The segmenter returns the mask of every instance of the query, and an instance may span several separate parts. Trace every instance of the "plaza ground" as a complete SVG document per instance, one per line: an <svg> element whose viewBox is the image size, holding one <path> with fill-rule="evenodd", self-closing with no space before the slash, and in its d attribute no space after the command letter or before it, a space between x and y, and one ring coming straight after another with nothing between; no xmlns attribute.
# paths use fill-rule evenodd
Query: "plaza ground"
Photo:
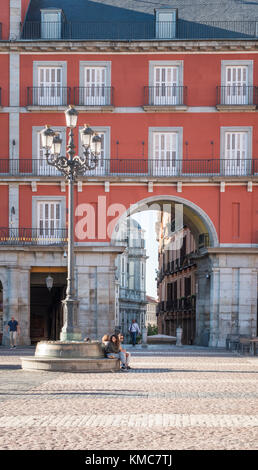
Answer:
<svg viewBox="0 0 258 470"><path fill-rule="evenodd" d="M20 356L34 355L34 347L18 347L15 351L0 346L0 450L147 450L158 449L213 450L222 449L231 450L258 449L258 357L242 356L223 350L193 347L150 347L146 350L138 346L132 350L132 370L127 372L105 373L88 373L28 372L21 369Z"/></svg>

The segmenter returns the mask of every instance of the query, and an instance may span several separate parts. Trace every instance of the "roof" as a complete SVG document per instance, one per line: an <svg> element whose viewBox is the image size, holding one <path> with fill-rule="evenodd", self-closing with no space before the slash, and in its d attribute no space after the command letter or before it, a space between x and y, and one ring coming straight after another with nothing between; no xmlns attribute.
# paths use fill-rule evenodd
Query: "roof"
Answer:
<svg viewBox="0 0 258 470"><path fill-rule="evenodd" d="M255 20L258 20L257 0L209 0L205 1L198 0L82 0L31 0L26 17L26 22L40 22L41 16L41 9L55 8L63 11L63 21L70 23L77 23L77 27L73 30L63 29L63 39L155 39L155 9L178 9L177 32L177 39L218 38L228 38L229 32L234 34L249 35L256 37L256 29ZM78 27L78 23L83 24L87 23L87 28ZM34 38L37 33L34 26L33 32ZM226 20L231 23L226 25ZM97 26L93 28L94 22ZM212 31L210 25L212 23Z"/></svg>
<svg viewBox="0 0 258 470"><path fill-rule="evenodd" d="M117 21L121 20L130 21L149 21L154 15L154 10L164 8L178 8L178 18L190 21L234 21L236 20L245 21L258 19L258 13L257 2L254 0L209 0L205 1L197 0L165 0L161 1L157 0L72 0L31 0L27 19L31 21L40 19L40 10L51 7L54 8L62 9L68 21Z"/></svg>
<svg viewBox="0 0 258 470"><path fill-rule="evenodd" d="M150 296L146 295L146 301L149 303L153 303L157 304L158 302L158 300Z"/></svg>

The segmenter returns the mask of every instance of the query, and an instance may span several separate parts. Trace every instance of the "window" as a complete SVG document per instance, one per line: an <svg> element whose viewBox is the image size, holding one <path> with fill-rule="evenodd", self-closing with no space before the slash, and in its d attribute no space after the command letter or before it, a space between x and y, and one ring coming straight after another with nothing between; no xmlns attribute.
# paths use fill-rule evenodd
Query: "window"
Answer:
<svg viewBox="0 0 258 470"><path fill-rule="evenodd" d="M56 239L60 237L60 228L61 224L60 217L60 202L47 202L38 202L37 213L38 219L37 221L38 237L41 241L43 239L47 240Z"/></svg>
<svg viewBox="0 0 258 470"><path fill-rule="evenodd" d="M91 106L106 106L112 104L111 87L111 62L80 62L80 82L79 95L77 99L78 105Z"/></svg>
<svg viewBox="0 0 258 470"><path fill-rule="evenodd" d="M126 257L122 255L121 256L121 285L122 287L126 287Z"/></svg>
<svg viewBox="0 0 258 470"><path fill-rule="evenodd" d="M130 290L134 290L135 286L135 262L133 261L129 261L128 266L129 264L129 271L128 275L129 288Z"/></svg>
<svg viewBox="0 0 258 470"><path fill-rule="evenodd" d="M156 38L161 39L171 39L176 37L176 30L177 14L177 10L175 9L157 9L156 11L155 9L156 17Z"/></svg>
<svg viewBox="0 0 258 470"><path fill-rule="evenodd" d="M97 167L93 170L89 170L86 174L89 176L92 176L99 175L99 176L107 174L109 172L110 152L110 128L108 127L97 127L92 125L92 127L101 138L101 152L98 158L98 163ZM79 153L82 157L83 153L83 149L81 143L81 141L79 141Z"/></svg>
<svg viewBox="0 0 258 470"><path fill-rule="evenodd" d="M66 85L67 69L66 62L34 62L33 69L33 105L44 106L64 106L68 104L69 98L69 90Z"/></svg>
<svg viewBox="0 0 258 470"><path fill-rule="evenodd" d="M180 170L180 160L182 153L182 128L173 128L165 130L152 128L150 131L150 148L151 160L150 164L154 175L165 176L170 176L177 175Z"/></svg>
<svg viewBox="0 0 258 470"><path fill-rule="evenodd" d="M159 62L150 61L149 74L149 105L164 106L171 105L169 106L183 105L185 100L183 82L183 61L157 61Z"/></svg>
<svg viewBox="0 0 258 470"><path fill-rule="evenodd" d="M222 170L224 174L229 175L246 175L250 167L252 154L251 150L252 142L252 128L221 128L222 136L221 134L222 155L223 161Z"/></svg>
<svg viewBox="0 0 258 470"><path fill-rule="evenodd" d="M248 105L254 103L253 96L253 61L222 61L222 68L221 91L221 104L228 105Z"/></svg>
<svg viewBox="0 0 258 470"><path fill-rule="evenodd" d="M44 39L60 39L61 37L62 16L62 12L61 10L49 9L44 9L46 10L41 10L41 38Z"/></svg>
<svg viewBox="0 0 258 470"><path fill-rule="evenodd" d="M46 156L45 155L45 151L42 147L40 132L43 128L38 126L33 126L32 131L32 149L33 169L33 173L37 175L43 176L60 175L61 177L61 172L54 167L50 166L47 162ZM57 133L58 133L62 140L62 145L61 154L64 155L66 154L66 131L65 127L52 128Z"/></svg>
<svg viewBox="0 0 258 470"><path fill-rule="evenodd" d="M35 236L37 237L39 244L54 244L61 243L64 239L66 235L65 232L65 216L66 198L64 197L41 196L32 198L32 215L33 227L36 228L36 232Z"/></svg>

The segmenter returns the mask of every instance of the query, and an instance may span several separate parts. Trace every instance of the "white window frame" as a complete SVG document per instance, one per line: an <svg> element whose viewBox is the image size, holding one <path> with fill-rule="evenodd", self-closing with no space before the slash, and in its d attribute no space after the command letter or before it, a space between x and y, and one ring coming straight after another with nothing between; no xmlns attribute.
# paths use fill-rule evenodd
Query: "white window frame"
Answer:
<svg viewBox="0 0 258 470"><path fill-rule="evenodd" d="M54 90L53 96L49 96L49 94L47 91L45 97L40 97L41 93L39 88L38 88L38 92L36 98L33 95L33 105L42 106L65 106L69 103L63 101L62 89L67 87L67 61L33 61L33 87L38 87L40 86L40 70L43 69L52 68L56 69L61 68L61 84L58 91L58 87L53 87L53 92ZM46 87L47 90L50 87Z"/></svg>
<svg viewBox="0 0 258 470"><path fill-rule="evenodd" d="M60 9L48 8L46 9L41 9L41 39L48 39L50 40L61 39L62 31L62 10ZM56 15L57 19L57 21L50 21L46 19L48 15ZM52 25L50 24L53 23Z"/></svg>
<svg viewBox="0 0 258 470"><path fill-rule="evenodd" d="M78 104L84 106L95 106L99 107L103 106L110 105L112 101L111 90L111 61L80 61L79 82L80 90L79 88ZM105 68L105 84L95 87L93 86L88 89L89 87L86 88L86 81L85 79L86 69L102 69Z"/></svg>
<svg viewBox="0 0 258 470"><path fill-rule="evenodd" d="M183 127L170 127L166 128L160 127L150 127L149 130L149 170L153 176L177 176L180 171L181 174L181 164L183 156ZM162 159L155 159L155 153L154 142L155 134L176 134L177 142L176 156L175 160L170 160L166 162ZM180 160L180 166L176 161Z"/></svg>
<svg viewBox="0 0 258 470"><path fill-rule="evenodd" d="M55 176L57 175L62 176L62 173L54 167L50 166L47 162L45 155L45 151L41 148L40 143L40 133L42 130L42 126L32 126L32 157L34 166L33 169L33 173L39 176L51 176L51 175ZM59 127L52 127L53 130L59 134L62 140L61 155L66 156L66 127L62 127L58 126Z"/></svg>
<svg viewBox="0 0 258 470"><path fill-rule="evenodd" d="M250 101L249 97L253 98L253 95L249 93L249 88L245 89L245 85L248 87L253 87L253 60L232 60L234 61L226 60L221 60L221 96L220 100L222 105L244 105L253 104L252 99ZM236 68L247 67L247 79L246 84L243 84L241 89L241 85L237 87L227 85L227 71L229 67Z"/></svg>
<svg viewBox="0 0 258 470"><path fill-rule="evenodd" d="M252 157L252 133L253 128L251 127L221 127L220 136L221 144L220 155L222 166L221 171L224 175L243 176L247 174L250 170L250 166ZM233 159L231 160L226 158L226 147L227 141L226 141L228 133L232 134L235 133L246 134L246 159Z"/></svg>
<svg viewBox="0 0 258 470"><path fill-rule="evenodd" d="M85 173L88 176L101 176L106 174L109 173L110 169L110 127L108 126L104 127L98 126L93 126L92 124L92 127L97 134L104 134L104 146L103 151L102 151L98 161L98 165L95 170L90 170ZM83 157L83 148L81 143L80 134L79 137L79 146L78 144L79 151L79 155ZM83 128L81 127L80 126L79 131Z"/></svg>
<svg viewBox="0 0 258 470"><path fill-rule="evenodd" d="M175 105L184 104L182 102L184 97L182 88L183 84L184 62L181 60L177 61L149 61L149 85L150 89L149 98L149 105L171 105L171 106ZM177 82L176 86L170 85L171 84L165 85L164 84L165 88L156 84L156 68L164 69L168 71L168 68L177 69Z"/></svg>
<svg viewBox="0 0 258 470"><path fill-rule="evenodd" d="M66 225L66 197L64 196L57 197L53 196L36 196L32 198L32 222L33 228L37 229L36 233L38 239L38 243L42 245L43 244L47 245L59 240L61 233L60 229L65 229ZM47 233L40 236L39 231L40 227L39 226L39 211L38 213L40 203L46 203L50 204L52 203L56 204L60 204L60 223L58 228L51 233Z"/></svg>
<svg viewBox="0 0 258 470"><path fill-rule="evenodd" d="M156 23L156 39L172 39L176 37L177 14L178 9L174 9L165 8L161 9L156 9L155 11ZM164 20L167 16L167 21L166 19Z"/></svg>

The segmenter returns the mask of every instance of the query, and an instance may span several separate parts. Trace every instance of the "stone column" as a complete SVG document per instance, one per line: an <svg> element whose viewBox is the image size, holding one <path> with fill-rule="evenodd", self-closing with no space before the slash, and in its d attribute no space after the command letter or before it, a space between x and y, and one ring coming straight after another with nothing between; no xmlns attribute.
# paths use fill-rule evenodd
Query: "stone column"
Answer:
<svg viewBox="0 0 258 470"><path fill-rule="evenodd" d="M18 40L20 37L20 33L21 13L21 0L10 0L10 40Z"/></svg>
<svg viewBox="0 0 258 470"><path fill-rule="evenodd" d="M18 322L21 330L21 335L17 340L17 344L26 345L30 345L30 305L29 307L30 299L30 272L29 268L23 269L16 266L7 267L7 284L6 307L6 312L4 322L4 326L3 345L9 345L9 336L6 331L5 327L13 315Z"/></svg>
<svg viewBox="0 0 258 470"><path fill-rule="evenodd" d="M78 278L77 296L79 303L79 308L78 312L79 326L82 332L82 338L88 337L100 340L104 334L110 334L114 331L115 325L116 302L115 287L115 259L118 253L114 251L113 254L112 249L108 252L101 252L101 249L95 250L88 248L86 253L76 254Z"/></svg>
<svg viewBox="0 0 258 470"><path fill-rule="evenodd" d="M218 268L213 268L210 277L210 332L209 347L216 347L218 342L219 326L219 308L220 276L220 272Z"/></svg>
<svg viewBox="0 0 258 470"><path fill-rule="evenodd" d="M256 326L257 318L256 314L257 302L257 271L252 269L240 268L239 300L239 330L240 334L247 335L256 336Z"/></svg>

